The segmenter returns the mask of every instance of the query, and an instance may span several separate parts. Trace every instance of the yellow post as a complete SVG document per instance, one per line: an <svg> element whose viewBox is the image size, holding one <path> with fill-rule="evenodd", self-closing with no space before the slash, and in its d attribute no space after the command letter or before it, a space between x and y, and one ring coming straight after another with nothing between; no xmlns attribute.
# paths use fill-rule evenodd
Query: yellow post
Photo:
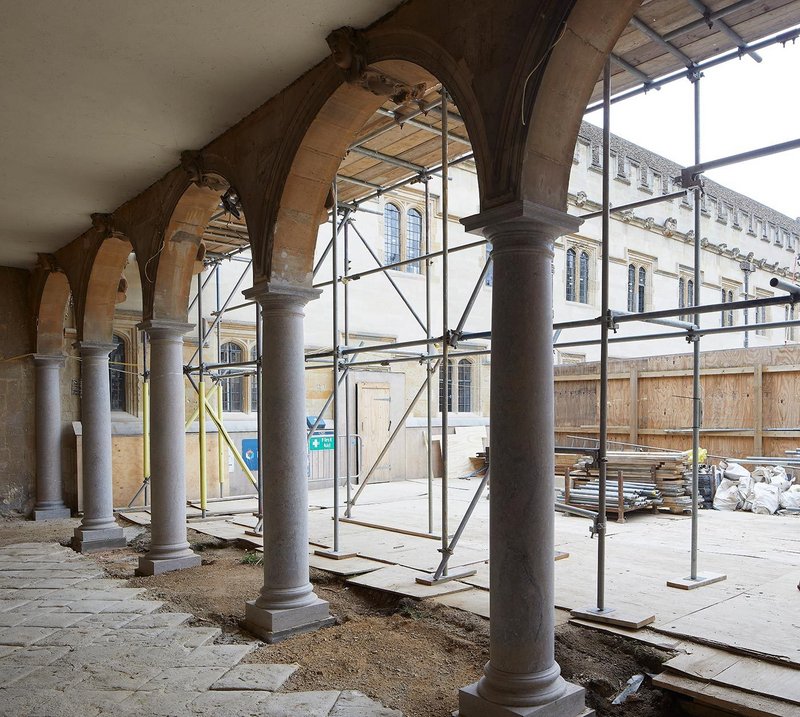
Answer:
<svg viewBox="0 0 800 717"><path fill-rule="evenodd" d="M220 497L223 497L223 488L226 464L222 432L218 431L218 469L219 491ZM223 396L221 387L217 387L217 415L221 422L223 419Z"/></svg>
<svg viewBox="0 0 800 717"><path fill-rule="evenodd" d="M199 428L199 442L200 484L200 501L202 514L205 515L207 504L207 484L206 461L206 406L205 383L202 381L199 382L199 401L198 406Z"/></svg>
<svg viewBox="0 0 800 717"><path fill-rule="evenodd" d="M150 476L150 405L149 381L144 381L142 387L142 410L143 432L143 477L146 481Z"/></svg>
<svg viewBox="0 0 800 717"><path fill-rule="evenodd" d="M185 428L188 429L191 424L198 419L199 415L199 401L198 406L194 409L192 413L187 419L185 423ZM217 386L215 383L206 394L206 398L209 399L214 395L215 391L217 391Z"/></svg>
<svg viewBox="0 0 800 717"><path fill-rule="evenodd" d="M227 444L236 461L241 467L243 472L253 486L257 486L257 482L241 454L237 448L232 438L223 425L220 417L218 417L210 403L206 400L206 407L208 415L217 426L220 433Z"/></svg>

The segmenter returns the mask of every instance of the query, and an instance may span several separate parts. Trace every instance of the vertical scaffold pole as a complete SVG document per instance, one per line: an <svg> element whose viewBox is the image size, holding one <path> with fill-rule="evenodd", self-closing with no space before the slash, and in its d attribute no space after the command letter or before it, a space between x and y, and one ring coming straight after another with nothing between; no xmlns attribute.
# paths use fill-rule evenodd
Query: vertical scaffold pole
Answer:
<svg viewBox="0 0 800 717"><path fill-rule="evenodd" d="M699 460L701 409L700 363L700 336L696 334L693 338L693 391L692 396L693 406L692 443L693 458L692 467L692 507L691 530L691 568L690 577L693 582L697 580L698 522L699 518ZM695 205L694 210L694 306L700 306L701 216L700 206L702 189L698 186L694 192ZM695 75L693 84L694 96L694 163L699 164L701 160L700 113L700 72ZM694 324L699 327L700 315L694 313Z"/></svg>
<svg viewBox="0 0 800 717"><path fill-rule="evenodd" d="M610 59L606 59L603 76L603 126L602 225L601 302L602 321L601 326L599 408L599 433L598 456L599 482L597 536L597 594L596 599L598 613L605 610L605 545L607 518L606 512L608 417L608 366L609 312L609 259L610 235Z"/></svg>
<svg viewBox="0 0 800 717"><path fill-rule="evenodd" d="M700 334L690 330L688 337L693 346L692 383L692 470L690 575L685 578L667 581L667 586L682 589L693 589L727 579L725 575L706 573L702 576L698 575L699 507L699 466L700 432L702 420L702 400L700 374ZM700 305L701 257L702 182L698 176L694 184L694 234L693 303L696 308ZM701 109L700 80L703 74L695 67L691 76L694 98L694 161L697 166L701 161ZM693 321L696 327L700 328L700 314L695 312L693 316Z"/></svg>
<svg viewBox="0 0 800 717"><path fill-rule="evenodd" d="M596 600L594 606L571 611L572 615L588 620L628 627L633 624L640 628L654 621L656 616L639 609L610 607L606 604L605 592L607 506L608 426L608 377L609 333L613 324L613 316L609 306L610 294L610 219L611 200L610 193L611 151L610 117L611 71L610 58L606 59L603 75L602 217L601 240L601 316L599 414L599 431L597 455L599 479L598 496L598 512L595 529L598 540L597 551L597 571Z"/></svg>
<svg viewBox="0 0 800 717"><path fill-rule="evenodd" d="M346 498L345 502L346 506L345 513L346 517L350 518L351 508L350 504L351 498L351 476L352 472L351 439L350 387L349 372L345 364L344 369L344 395L345 417L345 428ZM343 322L343 342L346 347L350 344L349 323L349 280L345 280L343 287L343 309L344 313ZM350 271L349 258L349 227L350 221L349 216L344 223L343 232L343 276L347 277Z"/></svg>
<svg viewBox="0 0 800 717"><path fill-rule="evenodd" d="M263 521L263 490L264 472L262 469L263 464L262 427L262 354L263 344L262 325L261 306L257 301L255 307L256 333L256 357L257 361L255 378L257 389L257 437L258 459L257 493L258 497L258 517L259 521Z"/></svg>
<svg viewBox="0 0 800 717"><path fill-rule="evenodd" d="M426 400L427 408L426 412L427 428L426 438L427 460L428 521L428 533L433 534L434 528L433 472L432 429L433 399L432 364L429 357L424 364L427 375L426 390ZM432 330L432 306L431 283L432 260L426 258L425 265L426 332L427 342L427 352L429 356L433 353ZM425 256L429 255L431 250L430 195L429 176L424 178L425 226Z"/></svg>
<svg viewBox="0 0 800 717"><path fill-rule="evenodd" d="M448 547L448 520L449 516L448 493L448 436L450 403L452 394L451 381L452 376L449 361L449 313L448 309L449 287L449 271L448 262L449 243L448 220L448 179L449 175L448 158L448 93L443 87L441 91L442 101L441 141L442 165L441 173L442 185L441 197L442 211L442 330L443 342L442 349L441 378L444 389L444 398L441 409L441 450L442 458L441 535L442 555L446 554ZM447 575L446 567L443 574Z"/></svg>
<svg viewBox="0 0 800 717"><path fill-rule="evenodd" d="M221 348L221 329L222 317L221 313L220 278L220 265L218 262L215 267L216 299L216 327L217 363L222 363ZM223 492L225 469L225 452L221 432L218 432L217 448L218 466L218 475L219 497L223 498ZM222 420L223 414L223 407L222 386L221 381L218 387L216 399L217 413L220 420Z"/></svg>
<svg viewBox="0 0 800 717"><path fill-rule="evenodd" d="M339 436L340 399L339 376L341 353L341 347L339 341L339 259L337 231L338 203L337 183L335 176L331 188L332 199L331 220L332 244L332 304L333 368L332 372L333 390L332 414L333 420L333 506L334 538L333 552L338 554L340 550L339 521L339 483L341 454Z"/></svg>
<svg viewBox="0 0 800 717"><path fill-rule="evenodd" d="M206 429L206 402L204 376L203 343L204 345L202 294L202 272L197 275L198 294L197 299L198 325L198 362L199 366L198 377L198 387L199 455L200 500L202 517L206 518L207 500Z"/></svg>
<svg viewBox="0 0 800 717"><path fill-rule="evenodd" d="M150 393L149 376L147 353L147 332L141 331L143 359L143 376L142 393L143 453L142 457L143 471L144 505L148 505L148 486L150 479L151 472L150 463Z"/></svg>

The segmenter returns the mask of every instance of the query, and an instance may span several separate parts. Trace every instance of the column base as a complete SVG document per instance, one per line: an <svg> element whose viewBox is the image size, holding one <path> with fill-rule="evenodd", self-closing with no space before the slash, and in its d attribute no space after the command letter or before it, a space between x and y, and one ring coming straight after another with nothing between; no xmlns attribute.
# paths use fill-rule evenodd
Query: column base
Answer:
<svg viewBox="0 0 800 717"><path fill-rule="evenodd" d="M585 688L571 683L566 683L567 687L566 692L559 698L552 702L531 707L512 707L489 702L478 694L478 682L463 688L459 691L459 710L456 714L462 717L594 717L595 711L585 707Z"/></svg>
<svg viewBox="0 0 800 717"><path fill-rule="evenodd" d="M266 642L271 643L278 642L293 635L312 631L334 624L335 620L330 614L328 602L318 598L314 603L300 608L278 609L267 609L256 606L256 601L248 601L246 605L246 613L243 627Z"/></svg>
<svg viewBox="0 0 800 717"><path fill-rule="evenodd" d="M151 576L173 571L189 568L197 567L201 565L201 556L194 554L180 557L159 559L151 559L145 556L139 558L138 568L134 571L136 576Z"/></svg>
<svg viewBox="0 0 800 717"><path fill-rule="evenodd" d="M71 517L71 510L63 505L59 506L36 508L35 506L32 516L32 520L39 521L67 519Z"/></svg>
<svg viewBox="0 0 800 717"><path fill-rule="evenodd" d="M127 541L124 536L123 529L119 526L115 527L98 529L85 529L81 527L75 529L72 543L72 547L76 552L85 553L95 552L119 548L126 547Z"/></svg>

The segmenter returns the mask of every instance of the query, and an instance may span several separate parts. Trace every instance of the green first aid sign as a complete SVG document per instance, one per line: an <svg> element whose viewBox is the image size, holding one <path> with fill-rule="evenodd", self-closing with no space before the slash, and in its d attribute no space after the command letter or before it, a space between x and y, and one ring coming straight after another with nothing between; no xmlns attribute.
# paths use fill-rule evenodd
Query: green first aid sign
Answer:
<svg viewBox="0 0 800 717"><path fill-rule="evenodd" d="M309 450L313 451L328 450L334 450L335 439L333 435L327 436L313 436L309 441Z"/></svg>

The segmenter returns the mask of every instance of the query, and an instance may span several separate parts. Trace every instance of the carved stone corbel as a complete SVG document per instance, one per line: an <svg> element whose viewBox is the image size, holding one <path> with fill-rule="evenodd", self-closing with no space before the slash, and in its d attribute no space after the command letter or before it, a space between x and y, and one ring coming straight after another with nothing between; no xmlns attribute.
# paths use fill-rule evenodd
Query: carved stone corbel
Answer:
<svg viewBox="0 0 800 717"><path fill-rule="evenodd" d="M331 50L333 62L340 68L346 82L359 86L377 96L387 97L397 105L423 98L426 88L426 83L410 85L370 67L366 60L366 42L363 34L351 27L342 27L330 33L326 40Z"/></svg>
<svg viewBox="0 0 800 717"><path fill-rule="evenodd" d="M180 159L181 167L186 173L191 182L197 185L221 192L227 190L227 184L215 175L209 172L205 169L203 156L201 151L193 150L186 150L181 152Z"/></svg>

